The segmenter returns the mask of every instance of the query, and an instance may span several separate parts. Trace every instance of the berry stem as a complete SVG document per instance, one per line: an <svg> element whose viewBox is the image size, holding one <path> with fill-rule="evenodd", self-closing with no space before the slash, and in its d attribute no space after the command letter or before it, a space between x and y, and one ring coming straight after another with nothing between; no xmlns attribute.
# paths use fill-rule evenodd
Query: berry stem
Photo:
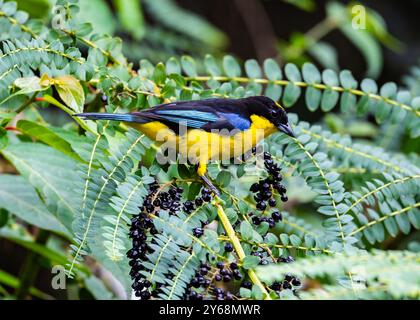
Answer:
<svg viewBox="0 0 420 320"><path fill-rule="evenodd" d="M236 234L227 216L222 207L219 203L216 203L217 208L218 216L237 254L240 261L242 262L246 255ZM260 280L257 276L254 270L250 269L248 271L248 275L252 282L260 288L264 295L264 299L271 300L271 299L266 289Z"/></svg>

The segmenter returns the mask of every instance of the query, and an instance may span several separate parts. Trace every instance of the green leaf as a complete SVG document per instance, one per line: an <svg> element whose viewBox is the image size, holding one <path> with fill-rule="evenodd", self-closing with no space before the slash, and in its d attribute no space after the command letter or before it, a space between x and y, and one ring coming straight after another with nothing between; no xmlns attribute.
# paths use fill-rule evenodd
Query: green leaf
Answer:
<svg viewBox="0 0 420 320"><path fill-rule="evenodd" d="M357 103L357 99L355 95L351 93L347 92L343 92L345 93L342 93L340 103L340 108L342 112L348 112L354 108L355 107Z"/></svg>
<svg viewBox="0 0 420 320"><path fill-rule="evenodd" d="M287 234L283 233L281 234L280 235L280 239L282 243L282 244L287 245L289 244L289 236Z"/></svg>
<svg viewBox="0 0 420 320"><path fill-rule="evenodd" d="M189 10L184 9L174 1L170 0L142 0L145 6L148 14L152 16L154 20L158 22L160 26L163 25L170 29L180 33L181 40L185 34L189 38L195 39L199 41L196 45L199 46L203 44L212 48L223 49L228 40L224 33L198 15Z"/></svg>
<svg viewBox="0 0 420 320"><path fill-rule="evenodd" d="M384 101L380 101L377 106L375 114L376 120L380 123L389 117L390 113L391 113L392 109L391 105L390 105ZM395 96L397 92L397 86L396 84L392 82L388 82L383 85L380 90L380 95L385 98L388 98L393 99Z"/></svg>
<svg viewBox="0 0 420 320"><path fill-rule="evenodd" d="M347 24L340 27L340 29L351 42L358 48L363 55L366 61L368 68L365 75L376 78L380 73L383 64L383 60L380 46L376 40L365 30L352 28L351 24Z"/></svg>
<svg viewBox="0 0 420 320"><path fill-rule="evenodd" d="M50 83L49 82L41 81L40 77L35 76L31 76L33 77L29 77L19 78L14 81L14 85L22 89L20 92L22 94L26 94L40 91L48 89L50 87Z"/></svg>
<svg viewBox="0 0 420 320"><path fill-rule="evenodd" d="M69 236L70 234L65 228L41 201L35 189L21 176L2 174L4 175L0 175L0 208L4 208L11 213L29 224L34 225L40 228L64 234Z"/></svg>
<svg viewBox="0 0 420 320"><path fill-rule="evenodd" d="M19 143L9 144L9 146L1 152L29 182L33 186L40 192L48 208L68 230L71 230L71 225L74 217L79 210L81 199L81 193L82 181L78 169L76 161L60 152L48 146L37 143L31 143L21 142Z"/></svg>
<svg viewBox="0 0 420 320"><path fill-rule="evenodd" d="M245 71L249 78L261 78L262 73L261 70L261 69L257 61L253 59L251 60L247 60L245 63Z"/></svg>
<svg viewBox="0 0 420 320"><path fill-rule="evenodd" d="M83 88L79 80L71 76L61 76L54 79L54 85L60 97L67 106L71 109L77 113L83 112L85 97Z"/></svg>
<svg viewBox="0 0 420 320"><path fill-rule="evenodd" d="M330 89L328 89L323 92L322 97L321 103L321 107L324 112L327 112L331 110L335 107L338 102L339 97L339 93Z"/></svg>
<svg viewBox="0 0 420 320"><path fill-rule="evenodd" d="M256 285L253 285L251 295L252 298L256 300L262 300L264 297L264 295L260 287Z"/></svg>
<svg viewBox="0 0 420 320"><path fill-rule="evenodd" d="M197 76L197 69L195 61L192 57L188 56L182 56L181 59L181 63L183 71L187 74L187 76L193 77Z"/></svg>
<svg viewBox="0 0 420 320"><path fill-rule="evenodd" d="M0 111L0 126L4 126L5 125L12 119L16 116L16 113L14 112L3 112L1 109Z"/></svg>
<svg viewBox="0 0 420 320"><path fill-rule="evenodd" d="M82 162L83 161L78 154L76 154L72 148L69 142L68 142L53 131L46 127L40 124L26 120L20 120L17 124L17 128L23 133L32 137L46 144L51 146L55 149L60 151L78 161Z"/></svg>
<svg viewBox="0 0 420 320"><path fill-rule="evenodd" d="M287 63L285 67L285 72L287 79L294 82L298 82L302 80L301 77L300 72L296 65L291 63Z"/></svg>
<svg viewBox="0 0 420 320"><path fill-rule="evenodd" d="M184 80L184 78L180 76L181 71L181 67L178 60L174 57L171 57L167 60L166 65L166 70L169 75L172 74L173 74L182 78L183 82Z"/></svg>
<svg viewBox="0 0 420 320"><path fill-rule="evenodd" d="M380 90L380 95L386 98L390 98L393 99L397 93L397 85L393 82L388 82L383 85Z"/></svg>
<svg viewBox="0 0 420 320"><path fill-rule="evenodd" d="M91 23L83 23L77 27L76 34L79 36L84 37L88 35L93 31L93 27L92 27Z"/></svg>
<svg viewBox="0 0 420 320"><path fill-rule="evenodd" d="M92 294L97 300L111 300L113 297L113 295L100 279L93 275L91 275L84 280L86 287Z"/></svg>
<svg viewBox="0 0 420 320"><path fill-rule="evenodd" d="M242 265L244 269L253 269L258 266L259 262L260 262L260 258L256 256L250 255L249 255L245 257L242 262Z"/></svg>
<svg viewBox="0 0 420 320"><path fill-rule="evenodd" d="M208 73L213 76L220 76L221 72L221 71L217 63L215 58L211 55L207 54L205 57L204 61L204 65Z"/></svg>
<svg viewBox="0 0 420 320"><path fill-rule="evenodd" d="M164 64L162 63L158 63L154 70L153 75L152 77L155 82L155 83L159 85L164 83L166 79L166 69Z"/></svg>
<svg viewBox="0 0 420 320"><path fill-rule="evenodd" d="M264 62L263 69L264 67L264 72L268 79L271 81L281 80L282 78L282 72L279 66L275 60L270 58L268 60L267 58Z"/></svg>
<svg viewBox="0 0 420 320"><path fill-rule="evenodd" d="M246 288L241 287L240 290L240 296L244 298L251 298L251 290Z"/></svg>
<svg viewBox="0 0 420 320"><path fill-rule="evenodd" d="M318 41L318 42L312 45L308 48L308 52L325 68L330 68L335 70L339 69L338 60L338 56L337 51L333 46L326 42L322 41Z"/></svg>
<svg viewBox="0 0 420 320"><path fill-rule="evenodd" d="M265 95L275 101L277 101L280 99L282 92L282 87L279 85L271 83L269 83L266 88L265 93Z"/></svg>
<svg viewBox="0 0 420 320"><path fill-rule="evenodd" d="M321 101L321 97L322 95L321 91L313 87L308 87L306 90L305 95L305 99L308 109L313 112L313 111L317 110Z"/></svg>
<svg viewBox="0 0 420 320"><path fill-rule="evenodd" d="M341 83L344 89L355 89L357 86L357 82L354 78L350 70L344 70L340 72L339 77Z"/></svg>
<svg viewBox="0 0 420 320"><path fill-rule="evenodd" d="M398 233L399 230L394 218L392 216L384 221L384 224L386 229L392 237L395 237Z"/></svg>
<svg viewBox="0 0 420 320"><path fill-rule="evenodd" d="M253 235L254 231L251 225L248 221L242 221L241 226L240 224L240 229L241 235L244 240L251 240L253 239Z"/></svg>
<svg viewBox="0 0 420 320"><path fill-rule="evenodd" d="M331 87L338 86L339 83L337 74L336 73L336 72L330 69L327 69L323 71L322 76L323 81L326 85Z"/></svg>
<svg viewBox="0 0 420 320"><path fill-rule="evenodd" d="M302 68L302 74L305 82L309 83L307 84L320 83L321 79L321 75L316 66L311 63L305 63Z"/></svg>
<svg viewBox="0 0 420 320"><path fill-rule="evenodd" d="M230 173L228 171L224 170L222 171L220 171L216 179L217 183L223 187L227 187L228 186L230 182L232 177Z"/></svg>
<svg viewBox="0 0 420 320"><path fill-rule="evenodd" d="M420 110L420 97L414 97L411 102L411 106L412 106L414 110Z"/></svg>
<svg viewBox="0 0 420 320"><path fill-rule="evenodd" d="M131 33L136 40L140 40L145 35L145 31L144 20L142 9L141 2L140 0L114 0L115 7L116 7L119 20L123 28L127 31Z"/></svg>
<svg viewBox="0 0 420 320"><path fill-rule="evenodd" d="M283 97L283 103L285 107L289 107L295 104L298 99L300 96L301 92L301 88L295 85L294 83L290 82L286 85L286 86Z"/></svg>
<svg viewBox="0 0 420 320"><path fill-rule="evenodd" d="M5 284L5 285L10 287L16 289L20 287L20 280L12 275L2 270L0 270L0 283ZM50 299L52 298L48 295L33 287L29 287L29 293L35 297L42 299ZM12 2L7 2L10 3Z"/></svg>
<svg viewBox="0 0 420 320"><path fill-rule="evenodd" d="M17 3L14 1L10 1L3 4L1 8L1 9L4 13L7 16L11 16L16 13L17 9Z"/></svg>
<svg viewBox="0 0 420 320"><path fill-rule="evenodd" d="M376 94L378 90L378 87L375 81L371 79L367 78L361 82L361 89L366 92Z"/></svg>
<svg viewBox="0 0 420 320"><path fill-rule="evenodd" d="M235 77L239 77L241 74L241 70L240 66L236 60L236 59L229 55L226 55L223 59L223 66L224 70L227 75L228 76L233 78Z"/></svg>
<svg viewBox="0 0 420 320"><path fill-rule="evenodd" d="M104 34L108 34L112 35L116 28L116 24L111 11L104 0L81 0L79 2L80 10L77 15L77 18L82 22L87 22L91 23L95 33Z"/></svg>

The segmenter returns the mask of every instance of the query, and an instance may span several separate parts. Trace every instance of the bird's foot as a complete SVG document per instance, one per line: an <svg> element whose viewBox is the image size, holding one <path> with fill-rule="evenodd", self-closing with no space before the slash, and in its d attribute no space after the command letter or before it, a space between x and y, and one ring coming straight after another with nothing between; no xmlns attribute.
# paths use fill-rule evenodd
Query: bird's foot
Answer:
<svg viewBox="0 0 420 320"><path fill-rule="evenodd" d="M203 176L200 176L209 189L218 197L220 197L220 191L214 185L206 175L201 175Z"/></svg>

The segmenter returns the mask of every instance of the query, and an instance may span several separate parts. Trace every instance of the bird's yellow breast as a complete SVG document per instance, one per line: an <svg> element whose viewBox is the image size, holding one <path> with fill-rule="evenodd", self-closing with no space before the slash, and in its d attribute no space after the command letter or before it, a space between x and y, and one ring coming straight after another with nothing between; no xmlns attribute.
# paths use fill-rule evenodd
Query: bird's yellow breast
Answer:
<svg viewBox="0 0 420 320"><path fill-rule="evenodd" d="M251 115L251 127L245 131L238 130L228 134L215 131L209 132L198 129L189 129L185 132L178 135L164 124L158 121L141 124L130 124L135 128L142 132L151 139L159 143L163 146L177 150L182 156L187 157L194 158L202 162L210 160L221 160L239 156L243 154L258 144L264 138L276 131L276 127L267 119L256 115Z"/></svg>

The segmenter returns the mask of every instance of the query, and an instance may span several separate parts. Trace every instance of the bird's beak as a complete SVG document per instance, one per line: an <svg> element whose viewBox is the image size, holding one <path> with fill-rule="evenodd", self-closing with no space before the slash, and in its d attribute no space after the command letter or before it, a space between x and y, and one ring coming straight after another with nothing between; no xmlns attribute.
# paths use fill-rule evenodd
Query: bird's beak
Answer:
<svg viewBox="0 0 420 320"><path fill-rule="evenodd" d="M278 126L279 131L280 131L292 137L295 137L295 135L290 124L290 123L285 124L287 125L281 124Z"/></svg>

